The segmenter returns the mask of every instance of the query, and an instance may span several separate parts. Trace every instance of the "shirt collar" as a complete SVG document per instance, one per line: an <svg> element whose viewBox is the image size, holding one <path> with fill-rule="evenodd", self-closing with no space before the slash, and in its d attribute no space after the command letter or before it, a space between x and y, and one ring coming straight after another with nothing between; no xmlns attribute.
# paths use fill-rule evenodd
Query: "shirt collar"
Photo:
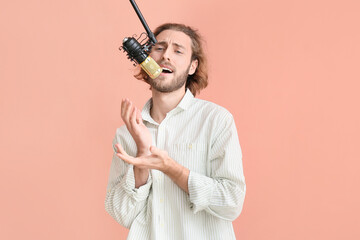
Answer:
<svg viewBox="0 0 360 240"><path fill-rule="evenodd" d="M184 96L180 102L171 112L176 109L178 109L187 110L191 105L192 99L193 101L194 96L188 88L187 88ZM150 98L145 104L142 110L142 113L141 113L143 120L147 121L154 124L158 124L152 118L150 114L150 110L152 106L152 98Z"/></svg>
<svg viewBox="0 0 360 240"><path fill-rule="evenodd" d="M194 97L191 91L187 88L186 92L184 96L180 102L177 106L176 108L180 108L184 110L187 110L189 108Z"/></svg>

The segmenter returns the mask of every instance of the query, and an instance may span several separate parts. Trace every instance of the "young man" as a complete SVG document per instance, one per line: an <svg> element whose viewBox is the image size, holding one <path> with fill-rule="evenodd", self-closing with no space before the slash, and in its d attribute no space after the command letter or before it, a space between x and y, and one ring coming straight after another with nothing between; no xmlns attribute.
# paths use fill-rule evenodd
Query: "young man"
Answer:
<svg viewBox="0 0 360 240"><path fill-rule="evenodd" d="M105 205L106 211L120 224L130 229L128 239L182 239L235 239L232 223L239 215L242 209L246 189L242 166L242 155L233 116L225 109L213 103L195 98L193 96L207 85L206 63L199 35L191 28L181 24L163 24L154 31L158 43L152 48L151 56L164 70L157 79L151 79L141 72L136 76L149 84L153 96L145 105L141 113L129 99L123 99L121 107L121 116L126 124L117 130L113 144L114 154L111 166Z"/></svg>

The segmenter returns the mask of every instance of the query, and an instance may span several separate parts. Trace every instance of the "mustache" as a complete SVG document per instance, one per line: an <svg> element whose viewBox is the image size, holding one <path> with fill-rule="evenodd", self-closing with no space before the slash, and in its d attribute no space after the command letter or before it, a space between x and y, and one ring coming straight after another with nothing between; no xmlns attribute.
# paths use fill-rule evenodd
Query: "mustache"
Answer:
<svg viewBox="0 0 360 240"><path fill-rule="evenodd" d="M173 71L174 73L176 70L176 69L172 64L167 61L162 61L158 64L161 65L165 65L171 68Z"/></svg>

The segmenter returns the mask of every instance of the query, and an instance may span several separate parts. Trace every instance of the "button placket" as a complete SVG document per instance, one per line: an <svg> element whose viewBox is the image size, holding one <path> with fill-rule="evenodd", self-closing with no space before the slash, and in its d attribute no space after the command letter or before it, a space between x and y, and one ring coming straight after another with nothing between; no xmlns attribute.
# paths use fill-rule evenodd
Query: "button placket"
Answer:
<svg viewBox="0 0 360 240"><path fill-rule="evenodd" d="M158 217L159 223L158 227L159 227L161 232L163 231L164 225L164 205L163 207L164 201L165 188L164 183L164 175L161 171L157 171L157 176L156 176L158 191L158 196L156 196L155 201L157 201L157 205L159 206L158 211ZM164 149L165 145L165 125L167 116L158 127L157 138L157 148L160 149Z"/></svg>

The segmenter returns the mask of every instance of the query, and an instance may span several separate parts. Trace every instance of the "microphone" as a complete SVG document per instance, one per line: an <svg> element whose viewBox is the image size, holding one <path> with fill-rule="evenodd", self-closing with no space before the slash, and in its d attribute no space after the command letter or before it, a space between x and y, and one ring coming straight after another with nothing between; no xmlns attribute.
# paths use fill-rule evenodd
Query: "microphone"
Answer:
<svg viewBox="0 0 360 240"><path fill-rule="evenodd" d="M162 72L162 68L159 66L155 60L151 58L136 39L132 37L128 38L126 36L123 41L123 45L122 48L127 52L128 58L132 60L133 61L135 60L148 75L153 79L157 78L160 74Z"/></svg>
<svg viewBox="0 0 360 240"><path fill-rule="evenodd" d="M129 0L132 5L147 33L148 40L145 44L141 45L138 40L133 37L128 37L130 38L125 37L123 41L123 45L119 49L127 52L128 59L132 61L136 61L147 74L153 79L158 77L162 71L162 69L148 54L151 48L157 41L153 33L152 33L134 0ZM142 34L138 37L140 38Z"/></svg>

